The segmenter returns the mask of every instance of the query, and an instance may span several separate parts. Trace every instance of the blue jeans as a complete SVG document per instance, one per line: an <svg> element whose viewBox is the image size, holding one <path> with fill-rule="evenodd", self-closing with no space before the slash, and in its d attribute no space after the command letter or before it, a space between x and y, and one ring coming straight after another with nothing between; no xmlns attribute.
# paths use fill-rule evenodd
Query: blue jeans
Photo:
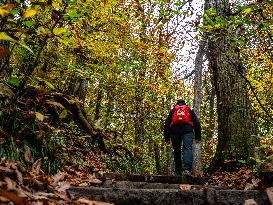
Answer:
<svg viewBox="0 0 273 205"><path fill-rule="evenodd" d="M192 167L193 157L192 151L192 147L194 136L193 132L191 132L183 134L183 136L180 135L174 136L171 137L171 140L174 151L173 153L174 155L175 171L177 175L181 175L182 171L182 152L181 148L182 142L183 140L183 170L186 170L191 171Z"/></svg>

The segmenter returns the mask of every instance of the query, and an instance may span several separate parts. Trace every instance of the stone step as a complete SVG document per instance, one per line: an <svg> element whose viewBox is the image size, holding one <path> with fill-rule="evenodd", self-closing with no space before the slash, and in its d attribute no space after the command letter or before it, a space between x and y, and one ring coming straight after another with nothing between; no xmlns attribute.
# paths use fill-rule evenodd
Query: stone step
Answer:
<svg viewBox="0 0 273 205"><path fill-rule="evenodd" d="M196 189L194 190L198 189L209 188L206 186L205 188L204 185L198 185L182 184L178 184L158 183L141 182L121 181L107 180L102 183L103 184L98 184L97 187L110 188L132 189L180 189ZM216 186L210 186L208 187L217 190L227 190L227 188L226 187Z"/></svg>
<svg viewBox="0 0 273 205"><path fill-rule="evenodd" d="M177 184L159 183L139 182L123 181L122 181L107 180L101 184L101 187L106 188L114 188L131 189L180 189L181 184ZM187 186L191 188L189 189L199 189L203 187L200 185L189 185Z"/></svg>
<svg viewBox="0 0 273 205"><path fill-rule="evenodd" d="M177 189L136 189L112 188L90 187L71 187L68 191L71 197L82 197L87 198L92 200L108 202L113 203L116 205L174 205L201 205L205 204L210 205L240 205L244 204L245 200L249 199L253 199L260 205L269 205L270 203L268 199L266 194L257 190L219 190L207 188L204 189L188 190L185 191Z"/></svg>
<svg viewBox="0 0 273 205"><path fill-rule="evenodd" d="M206 184L204 183L208 180L205 178L194 178L190 176L177 176L157 175L148 175L130 174L110 173L104 173L102 177L104 181L107 180L111 179L117 181L124 181L139 182L158 183L178 184L190 184L195 185Z"/></svg>

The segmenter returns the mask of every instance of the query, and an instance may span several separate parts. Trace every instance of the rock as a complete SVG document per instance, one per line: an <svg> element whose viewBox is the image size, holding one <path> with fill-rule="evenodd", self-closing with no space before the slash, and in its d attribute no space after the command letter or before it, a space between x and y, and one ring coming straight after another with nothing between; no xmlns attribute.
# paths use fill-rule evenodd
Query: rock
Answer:
<svg viewBox="0 0 273 205"><path fill-rule="evenodd" d="M246 201L245 199L244 205L258 205L254 199L247 199Z"/></svg>
<svg viewBox="0 0 273 205"><path fill-rule="evenodd" d="M268 197L271 204L273 204L273 187L268 188L266 189L266 193Z"/></svg>

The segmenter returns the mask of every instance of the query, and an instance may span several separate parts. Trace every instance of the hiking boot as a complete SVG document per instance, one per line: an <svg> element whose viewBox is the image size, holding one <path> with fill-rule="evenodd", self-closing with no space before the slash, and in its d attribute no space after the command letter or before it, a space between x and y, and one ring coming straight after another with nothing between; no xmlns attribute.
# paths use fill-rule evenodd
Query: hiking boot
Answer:
<svg viewBox="0 0 273 205"><path fill-rule="evenodd" d="M191 172L187 170L184 170L182 173L183 176L191 176Z"/></svg>

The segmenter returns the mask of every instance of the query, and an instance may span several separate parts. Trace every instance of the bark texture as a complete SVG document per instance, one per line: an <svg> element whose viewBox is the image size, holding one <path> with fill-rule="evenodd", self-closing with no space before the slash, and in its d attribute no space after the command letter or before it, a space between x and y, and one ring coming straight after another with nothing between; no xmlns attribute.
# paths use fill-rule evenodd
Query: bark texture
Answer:
<svg viewBox="0 0 273 205"><path fill-rule="evenodd" d="M202 70L203 64L204 50L205 46L204 41L200 41L199 46L198 53L197 51L195 62L195 68L194 89L194 100L193 105L195 113L198 116L196 117L200 117L201 100L202 92Z"/></svg>
<svg viewBox="0 0 273 205"><path fill-rule="evenodd" d="M247 88L246 83L239 73L242 72L236 69L240 67L239 52L229 44L229 39L233 34L232 29L227 29L224 31L220 31L218 40L209 40L208 48L209 50L209 58L210 66L213 77L213 81L217 99L218 123L218 143L215 155L211 167L211 171L214 171L221 166L225 159L239 160L244 160L248 161L251 156L254 156L255 145L257 142L255 134L255 126L250 105L247 94ZM229 12L229 2L221 0L206 0L205 9L209 9L211 8L216 10L216 16L221 16L221 18L226 19Z"/></svg>

